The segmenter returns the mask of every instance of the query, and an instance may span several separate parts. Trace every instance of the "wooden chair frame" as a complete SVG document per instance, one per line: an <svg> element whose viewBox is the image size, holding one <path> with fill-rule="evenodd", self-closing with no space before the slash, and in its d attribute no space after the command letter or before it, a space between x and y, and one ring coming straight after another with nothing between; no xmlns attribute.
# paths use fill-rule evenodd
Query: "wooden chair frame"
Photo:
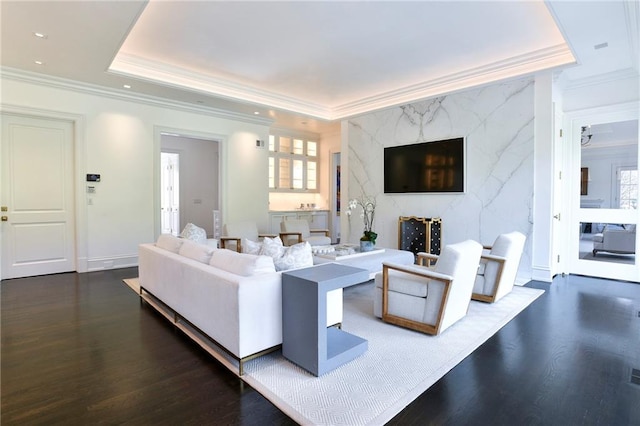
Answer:
<svg viewBox="0 0 640 426"><path fill-rule="evenodd" d="M415 266L411 267L400 265L383 263L382 286L382 321L411 329L428 334L435 335L440 333L441 324L453 279L451 276L438 273L420 264L417 266L425 270L417 269ZM422 277L443 282L444 284L444 290L438 313L437 320L435 325L420 322L396 316L388 313L389 269L396 270ZM429 260L437 260L438 256L426 253L419 253L422 262ZM424 285L429 285L426 279Z"/></svg>
<svg viewBox="0 0 640 426"><path fill-rule="evenodd" d="M495 301L498 289L498 285L501 279L504 266L506 259L505 257L489 254L491 253L483 253L480 258L489 261L498 262L498 270L496 274L496 284L491 295L487 295L478 293L472 293L472 300L480 301L485 302L492 303ZM493 246L483 246L483 248L487 250L491 250Z"/></svg>
<svg viewBox="0 0 640 426"><path fill-rule="evenodd" d="M236 243L236 251L239 253L243 252L242 251L242 246L241 242L242 238L238 237L230 237L226 236L220 238L220 247L223 249L227 248L226 247L226 243L229 241L235 241ZM264 237L274 238L278 236L277 234L260 234L259 233L258 238L266 238Z"/></svg>
<svg viewBox="0 0 640 426"><path fill-rule="evenodd" d="M298 240L297 243L299 243L303 242L302 236L302 232L280 232L279 235L284 244L286 241L285 237L290 236L297 236ZM310 234L315 233L324 233L325 236L329 237L329 230L327 229L310 229Z"/></svg>

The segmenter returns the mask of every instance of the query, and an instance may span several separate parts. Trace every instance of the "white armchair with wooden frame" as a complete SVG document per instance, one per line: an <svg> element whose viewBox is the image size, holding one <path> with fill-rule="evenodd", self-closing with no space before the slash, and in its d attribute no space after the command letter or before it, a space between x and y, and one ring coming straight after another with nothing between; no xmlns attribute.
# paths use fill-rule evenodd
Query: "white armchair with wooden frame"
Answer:
<svg viewBox="0 0 640 426"><path fill-rule="evenodd" d="M305 219L289 219L281 221L281 230L280 237L285 245L290 245L307 241L311 246L326 245L331 245L331 240L328 229L310 229L309 222Z"/></svg>
<svg viewBox="0 0 640 426"><path fill-rule="evenodd" d="M250 221L242 221L238 222L225 224L223 228L223 235L220 239L220 247L235 250L240 253L242 252L242 239L246 239L257 242L260 238L269 237L274 238L278 235L270 234L259 234L256 222Z"/></svg>
<svg viewBox="0 0 640 426"><path fill-rule="evenodd" d="M419 265L400 265L383 263L383 271L375 276L376 292L374 306L374 314L386 322L429 334L439 334L466 315L469 305L475 277L483 247L472 239L462 242L445 246L440 255L418 253ZM423 266L427 260L435 260L436 264L432 267Z"/></svg>
<svg viewBox="0 0 640 426"><path fill-rule="evenodd" d="M492 246L484 246L484 249L490 252L482 254L478 271L475 281L472 297L475 300L492 303L496 302L507 294L513 289L520 261L524 248L526 236L519 232L515 231L508 233L499 235Z"/></svg>

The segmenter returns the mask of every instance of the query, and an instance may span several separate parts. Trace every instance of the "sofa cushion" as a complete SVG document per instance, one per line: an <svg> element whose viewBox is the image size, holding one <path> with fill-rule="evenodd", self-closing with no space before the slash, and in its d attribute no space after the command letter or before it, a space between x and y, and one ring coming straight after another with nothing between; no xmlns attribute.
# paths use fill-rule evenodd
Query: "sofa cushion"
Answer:
<svg viewBox="0 0 640 426"><path fill-rule="evenodd" d="M207 239L206 231L204 229L197 226L192 223L187 223L180 236L185 239L186 239L201 243L205 243Z"/></svg>
<svg viewBox="0 0 640 426"><path fill-rule="evenodd" d="M307 242L303 242L285 248L284 253L278 258L273 260L277 271L281 271L313 266L313 259L311 245Z"/></svg>
<svg viewBox="0 0 640 426"><path fill-rule="evenodd" d="M275 261L280 258L284 254L285 250L282 240L278 237L272 238L266 237L263 239L262 246L260 252L261 255L269 256Z"/></svg>
<svg viewBox="0 0 640 426"><path fill-rule="evenodd" d="M242 252L250 254L259 255L262 247L262 243L260 242L253 241L249 239L243 238L242 241Z"/></svg>
<svg viewBox="0 0 640 426"><path fill-rule="evenodd" d="M189 240L185 240L180 249L178 253L183 256L203 263L208 264L215 249L213 247L206 245L197 243Z"/></svg>
<svg viewBox="0 0 640 426"><path fill-rule="evenodd" d="M275 266L272 258L267 256L255 255L243 253L237 253L236 251L225 249L214 250L209 264L224 271L243 276L251 276L266 273L275 272Z"/></svg>
<svg viewBox="0 0 640 426"><path fill-rule="evenodd" d="M178 253L182 245L185 240L177 237L170 234L161 234L158 238L156 245L158 247L170 251L174 253Z"/></svg>

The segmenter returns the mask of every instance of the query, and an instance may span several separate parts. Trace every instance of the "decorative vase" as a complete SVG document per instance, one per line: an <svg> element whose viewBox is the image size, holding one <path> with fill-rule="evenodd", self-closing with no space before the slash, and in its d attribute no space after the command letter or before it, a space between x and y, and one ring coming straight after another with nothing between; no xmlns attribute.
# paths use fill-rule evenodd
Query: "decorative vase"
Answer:
<svg viewBox="0 0 640 426"><path fill-rule="evenodd" d="M375 245L372 241L365 240L367 241L360 240L360 251L362 252L366 252L371 251L374 249Z"/></svg>

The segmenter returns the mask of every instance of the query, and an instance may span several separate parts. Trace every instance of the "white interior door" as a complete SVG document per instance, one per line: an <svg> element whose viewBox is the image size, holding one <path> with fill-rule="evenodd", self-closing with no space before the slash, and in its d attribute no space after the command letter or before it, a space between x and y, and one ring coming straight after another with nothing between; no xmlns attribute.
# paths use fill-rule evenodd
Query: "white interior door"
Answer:
<svg viewBox="0 0 640 426"><path fill-rule="evenodd" d="M179 153L161 152L161 225L162 233L167 233L176 235L180 232L179 185Z"/></svg>
<svg viewBox="0 0 640 426"><path fill-rule="evenodd" d="M598 277L640 282L640 261L637 253L640 242L636 229L640 221L640 211L638 207L638 164L640 160L638 146L638 110L636 106L617 113L584 115L572 119L572 140L573 154L571 198L574 199L570 242L572 246L571 263L571 273Z"/></svg>
<svg viewBox="0 0 640 426"><path fill-rule="evenodd" d="M552 230L552 251L551 268L552 276L566 272L566 257L567 249L565 233L566 231L563 220L566 216L566 209L563 209L563 201L565 196L563 175L566 175L565 168L565 145L563 142L565 139L562 133L562 116L554 103L554 146L553 169L554 188L553 195L553 218L551 222Z"/></svg>
<svg viewBox="0 0 640 426"><path fill-rule="evenodd" d="M1 164L2 188L1 200L2 232L2 279L76 271L75 254L75 232L73 170L73 126L70 122L2 114Z"/></svg>

